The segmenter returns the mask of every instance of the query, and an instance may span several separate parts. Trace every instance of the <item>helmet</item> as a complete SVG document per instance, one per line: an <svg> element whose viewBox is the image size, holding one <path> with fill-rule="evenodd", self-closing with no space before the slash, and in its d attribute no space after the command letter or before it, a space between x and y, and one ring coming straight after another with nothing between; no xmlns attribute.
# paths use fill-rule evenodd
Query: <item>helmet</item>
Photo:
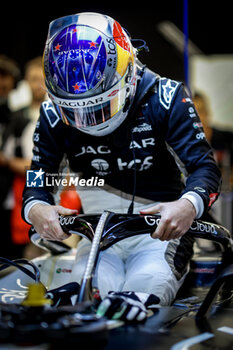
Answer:
<svg viewBox="0 0 233 350"><path fill-rule="evenodd" d="M135 94L137 77L136 70L135 55L136 51L133 47L127 34L118 22L108 16L95 13L82 13L74 15L63 17L53 21L50 25L43 58L45 79L49 97L53 103L58 114L66 124L79 129L84 132L97 136L103 136L112 132L124 121Z"/></svg>

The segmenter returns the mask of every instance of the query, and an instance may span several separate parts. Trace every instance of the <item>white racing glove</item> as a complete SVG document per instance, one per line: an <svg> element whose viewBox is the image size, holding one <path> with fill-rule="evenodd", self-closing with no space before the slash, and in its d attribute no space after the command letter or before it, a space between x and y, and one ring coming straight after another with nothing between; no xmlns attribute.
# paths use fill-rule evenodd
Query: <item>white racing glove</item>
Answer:
<svg viewBox="0 0 233 350"><path fill-rule="evenodd" d="M110 319L117 320L122 320L128 322L141 322L145 320L148 314L147 307L153 304L157 304L161 301L158 297L152 294L131 292L113 292L111 291L103 300L100 304L97 310L97 316L103 317L104 316Z"/></svg>

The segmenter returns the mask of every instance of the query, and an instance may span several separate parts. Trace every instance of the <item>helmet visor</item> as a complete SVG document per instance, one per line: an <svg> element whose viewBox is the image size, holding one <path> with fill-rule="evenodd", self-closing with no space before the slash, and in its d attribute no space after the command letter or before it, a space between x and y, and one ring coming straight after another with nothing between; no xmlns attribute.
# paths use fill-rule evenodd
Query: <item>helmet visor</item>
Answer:
<svg viewBox="0 0 233 350"><path fill-rule="evenodd" d="M76 128L81 128L89 126L93 126L101 124L105 122L114 116L121 111L122 111L130 94L131 88L129 84L123 83L126 79L121 79L121 81L106 92L89 98L72 100L74 99L64 99L56 97L50 94L50 97L55 106L55 107L62 119L65 124L72 126Z"/></svg>

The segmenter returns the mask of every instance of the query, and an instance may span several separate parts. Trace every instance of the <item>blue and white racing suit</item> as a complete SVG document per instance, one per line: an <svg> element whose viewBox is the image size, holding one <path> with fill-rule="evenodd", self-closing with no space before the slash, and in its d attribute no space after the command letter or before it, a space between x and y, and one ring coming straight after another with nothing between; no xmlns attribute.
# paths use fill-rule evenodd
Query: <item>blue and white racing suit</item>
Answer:
<svg viewBox="0 0 233 350"><path fill-rule="evenodd" d="M206 212L218 196L221 176L213 157L212 151L206 140L201 123L194 106L182 83L157 76L153 85L140 99L136 94L137 108L133 108L121 126L111 134L103 137L95 137L82 132L63 123L55 111L50 101L43 102L40 115L34 135L34 152L31 169L37 170L41 169L47 173L57 173L62 159L66 154L71 170L86 179L104 179L104 186L95 187L87 186L79 188L84 213L98 213L105 209L123 213L127 211L134 194L134 212L159 202L172 201L184 196L194 204L198 218ZM99 287L102 298L110 290L131 290L156 294L161 300L161 304L170 304L184 279L192 253L193 239L185 235L181 238L163 242L146 235L142 235L121 241L101 254L94 282ZM54 201L50 186L34 188L25 186L23 202L23 217L28 222L28 213L31 207L39 201L53 205ZM80 280L90 247L89 243L84 239L78 244L76 264L73 270L73 279ZM143 88L143 79L150 78L151 73L147 68L138 87L139 93Z"/></svg>

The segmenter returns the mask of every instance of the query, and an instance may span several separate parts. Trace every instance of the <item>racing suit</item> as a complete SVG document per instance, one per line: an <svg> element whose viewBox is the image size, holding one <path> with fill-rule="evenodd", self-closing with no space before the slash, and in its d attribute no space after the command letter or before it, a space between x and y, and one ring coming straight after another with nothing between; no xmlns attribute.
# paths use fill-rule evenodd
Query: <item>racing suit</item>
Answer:
<svg viewBox="0 0 233 350"><path fill-rule="evenodd" d="M156 203L177 200L182 196L192 201L197 213L198 218L207 211L218 196L221 176L213 157L210 147L206 140L201 123L193 104L182 83L158 76L146 69L138 86L134 104L127 118L115 132L103 137L96 137L82 132L63 123L55 111L51 102L47 101L42 104L40 117L34 135L34 152L31 169L37 171L41 169L46 173L57 173L64 154L69 161L70 168L85 179L104 179L104 186L78 186L84 213L98 213L105 209L117 212L127 212L133 196L135 213L146 207ZM188 263L192 255L193 239L185 235L181 238L163 242L146 235L142 235L121 241L102 253L98 263L94 282L98 287L103 298L109 290L129 290L156 294L164 305L171 303L183 281L188 269ZM39 202L53 204L54 200L49 186L39 187L30 187L26 184L23 201L23 217L28 222L28 212L33 205ZM76 262L73 272L73 279L80 281L90 247L90 243L84 238L78 245Z"/></svg>

